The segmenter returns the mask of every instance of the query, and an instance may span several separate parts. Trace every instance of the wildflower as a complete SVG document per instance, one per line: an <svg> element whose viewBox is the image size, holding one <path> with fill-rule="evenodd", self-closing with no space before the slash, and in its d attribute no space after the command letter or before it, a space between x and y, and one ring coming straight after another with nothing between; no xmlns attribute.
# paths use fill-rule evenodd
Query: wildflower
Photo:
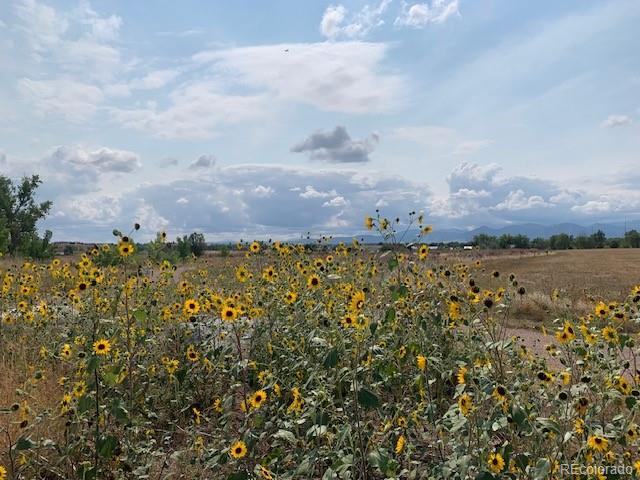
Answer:
<svg viewBox="0 0 640 480"><path fill-rule="evenodd" d="M286 294L285 298L285 302L290 305L292 305L297 299L297 293L294 291L290 291Z"/></svg>
<svg viewBox="0 0 640 480"><path fill-rule="evenodd" d="M250 401L252 408L256 409L260 408L267 398L267 393L263 390L259 390L254 393L250 399Z"/></svg>
<svg viewBox="0 0 640 480"><path fill-rule="evenodd" d="M246 454L247 452L247 448L246 444L242 441L238 440L231 446L230 451L230 455L235 459L239 459L243 458Z"/></svg>
<svg viewBox="0 0 640 480"><path fill-rule="evenodd" d="M193 406L192 411L194 415L194 421L196 425L200 425L201 421L201 411L199 410L195 407L194 408Z"/></svg>
<svg viewBox="0 0 640 480"><path fill-rule="evenodd" d="M494 452L489 455L487 462L488 466L492 473L499 473L503 470L505 466L505 462L503 458L500 453Z"/></svg>
<svg viewBox="0 0 640 480"><path fill-rule="evenodd" d="M72 353L72 350L70 345L68 344L64 344L61 350L61 356L66 359L70 358Z"/></svg>
<svg viewBox="0 0 640 480"><path fill-rule="evenodd" d="M367 230L372 230L372 229L374 225L374 221L372 217L368 216L366 218L365 216L365 221L364 223Z"/></svg>
<svg viewBox="0 0 640 480"><path fill-rule="evenodd" d="M7 480L7 470L4 466L0 465L0 480Z"/></svg>
<svg viewBox="0 0 640 480"><path fill-rule="evenodd" d="M365 294L363 291L359 291L352 295L351 298L350 305L350 309L355 312L359 312L364 308L365 298Z"/></svg>
<svg viewBox="0 0 640 480"><path fill-rule="evenodd" d="M73 394L76 398L80 398L84 396L87 390L87 386L85 382L83 381L79 381L81 382L76 382L76 383L73 390Z"/></svg>
<svg viewBox="0 0 640 480"><path fill-rule="evenodd" d="M425 356L421 354L419 354L416 358L416 362L418 369L422 370L423 372L426 368L426 366L427 360Z"/></svg>
<svg viewBox="0 0 640 480"><path fill-rule="evenodd" d="M625 432L625 436L626 440L628 443L632 443L636 441L640 436L640 427L637 426L639 425L634 424L630 424L627 428Z"/></svg>
<svg viewBox="0 0 640 480"><path fill-rule="evenodd" d="M192 362L197 362L199 359L199 354L192 345L189 345L187 349L186 356L186 358Z"/></svg>
<svg viewBox="0 0 640 480"><path fill-rule="evenodd" d="M618 334L615 328L611 326L606 326L602 331L602 335L604 340L609 343L612 344L617 344L619 340L618 335Z"/></svg>
<svg viewBox="0 0 640 480"><path fill-rule="evenodd" d="M457 383L460 384L464 384L466 383L465 376L467 372L468 371L466 367L462 366L463 367L460 367L456 375Z"/></svg>
<svg viewBox="0 0 640 480"><path fill-rule="evenodd" d="M585 429L585 421L579 418L575 420L574 425L574 431L578 434L583 434Z"/></svg>
<svg viewBox="0 0 640 480"><path fill-rule="evenodd" d="M200 310L200 305L196 300L192 299L188 299L184 302L183 311L186 316L192 316L197 314Z"/></svg>
<svg viewBox="0 0 640 480"><path fill-rule="evenodd" d="M95 342L94 341L93 348L94 352L98 355L105 355L109 353L111 349L111 344L108 340L104 339L100 339Z"/></svg>
<svg viewBox="0 0 640 480"><path fill-rule="evenodd" d="M274 478L273 473L265 467L259 464L258 468L260 476L265 480L273 480Z"/></svg>
<svg viewBox="0 0 640 480"><path fill-rule="evenodd" d="M501 385L499 385L493 390L492 395L496 400L497 401L501 403L506 401L506 397L507 391L505 387Z"/></svg>
<svg viewBox="0 0 640 480"><path fill-rule="evenodd" d="M260 250L260 245L259 243L254 241L250 246L249 248L252 253L258 253Z"/></svg>
<svg viewBox="0 0 640 480"><path fill-rule="evenodd" d="M591 449L599 452L603 452L608 449L609 441L604 437L600 435L593 435L588 437L587 444Z"/></svg>
<svg viewBox="0 0 640 480"><path fill-rule="evenodd" d="M466 393L464 393L458 400L458 405L461 413L465 416L467 416L473 407L473 403L471 397Z"/></svg>
<svg viewBox="0 0 640 480"><path fill-rule="evenodd" d="M607 305L603 303L605 302L600 302L596 305L595 310L595 314L601 318L606 316L608 312L608 310Z"/></svg>
<svg viewBox="0 0 640 480"><path fill-rule="evenodd" d="M401 434L396 441L395 452L397 455L401 454L404 449L406 441L405 436Z"/></svg>
<svg viewBox="0 0 640 480"><path fill-rule="evenodd" d="M426 259L429 253L429 247L425 244L423 244L419 247L418 251L418 255L420 260L422 260Z"/></svg>
<svg viewBox="0 0 640 480"><path fill-rule="evenodd" d="M318 288L320 285L320 279L317 275L313 274L314 275L309 276L307 280L307 287L313 289Z"/></svg>
<svg viewBox="0 0 640 480"><path fill-rule="evenodd" d="M131 255L134 251L134 245L128 241L120 241L118 245L118 251L121 257L127 257Z"/></svg>
<svg viewBox="0 0 640 480"><path fill-rule="evenodd" d="M228 321L232 321L236 319L238 314L237 310L230 306L227 306L222 309L221 315L223 320Z"/></svg>

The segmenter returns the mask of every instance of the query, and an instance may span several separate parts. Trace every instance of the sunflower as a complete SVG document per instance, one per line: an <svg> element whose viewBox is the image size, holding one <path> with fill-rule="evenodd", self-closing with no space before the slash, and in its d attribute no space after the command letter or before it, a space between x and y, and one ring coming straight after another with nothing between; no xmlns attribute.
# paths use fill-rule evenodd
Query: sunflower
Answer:
<svg viewBox="0 0 640 480"><path fill-rule="evenodd" d="M587 444L591 449L596 451L603 452L608 449L609 441L604 437L600 435L593 435L588 437Z"/></svg>
<svg viewBox="0 0 640 480"><path fill-rule="evenodd" d="M317 275L313 274L308 277L307 282L307 287L313 289L318 288L320 285L320 279Z"/></svg>
<svg viewBox="0 0 640 480"><path fill-rule="evenodd" d="M197 362L199 359L199 354L191 344L187 349L186 356L186 358L192 362Z"/></svg>
<svg viewBox="0 0 640 480"><path fill-rule="evenodd" d="M350 305L350 309L354 312L360 312L364 308L365 300L365 291L358 291L351 296Z"/></svg>
<svg viewBox="0 0 640 480"><path fill-rule="evenodd" d="M80 398L84 396L87 390L87 386L85 382L83 381L78 381L80 382L76 382L73 390L73 394L76 398Z"/></svg>
<svg viewBox="0 0 640 480"><path fill-rule="evenodd" d="M494 452L489 455L487 462L488 466L492 473L499 473L503 470L505 466L505 462L503 458L500 453Z"/></svg>
<svg viewBox="0 0 640 480"><path fill-rule="evenodd" d="M258 242L254 241L250 246L249 248L252 253L258 253L260 250L260 245Z"/></svg>
<svg viewBox="0 0 640 480"><path fill-rule="evenodd" d="M273 282L277 277L277 273L274 266L268 266L262 273L262 277L265 281L269 282Z"/></svg>
<svg viewBox="0 0 640 480"><path fill-rule="evenodd" d="M368 230L372 230L372 229L374 225L374 220L372 217L368 216L365 218L364 224L367 229Z"/></svg>
<svg viewBox="0 0 640 480"><path fill-rule="evenodd" d="M425 244L423 244L419 247L418 251L418 255L420 260L422 260L426 259L429 253L429 247Z"/></svg>
<svg viewBox="0 0 640 480"><path fill-rule="evenodd" d="M427 358L424 355L420 354L416 357L416 364L418 368L419 369L423 371L426 369Z"/></svg>
<svg viewBox="0 0 640 480"><path fill-rule="evenodd" d="M246 454L247 452L247 448L246 444L242 441L238 440L231 446L229 452L231 456L235 459L239 459L243 458Z"/></svg>
<svg viewBox="0 0 640 480"><path fill-rule="evenodd" d="M585 397L581 397L575 402L574 407L578 414L582 416L586 413L587 408L589 404L589 400Z"/></svg>
<svg viewBox="0 0 640 480"><path fill-rule="evenodd" d="M468 370L466 367L462 366L463 367L460 367L456 375L458 385L459 384L464 384L466 383L465 376Z"/></svg>
<svg viewBox="0 0 640 480"><path fill-rule="evenodd" d="M290 305L292 305L297 299L297 293L294 291L288 291L285 297L285 302Z"/></svg>
<svg viewBox="0 0 640 480"><path fill-rule="evenodd" d="M273 480L274 478L273 473L265 467L259 464L258 468L261 479L262 478L265 480Z"/></svg>
<svg viewBox="0 0 640 480"><path fill-rule="evenodd" d="M603 302L599 302L595 307L595 314L600 317L604 317L608 314L608 309L607 305Z"/></svg>
<svg viewBox="0 0 640 480"><path fill-rule="evenodd" d="M619 342L618 334L615 328L611 326L608 326L602 329L602 335L604 339L607 343L615 344Z"/></svg>
<svg viewBox="0 0 640 480"><path fill-rule="evenodd" d="M467 416L473 407L473 403L471 397L466 393L464 393L458 400L458 406L460 410L461 413L465 416Z"/></svg>
<svg viewBox="0 0 640 480"><path fill-rule="evenodd" d="M134 246L131 242L127 241L120 241L118 245L118 251L121 257L127 257L131 255L134 251Z"/></svg>
<svg viewBox="0 0 640 480"><path fill-rule="evenodd" d="M397 455L401 454L404 449L406 441L406 440L404 435L400 435L396 441L395 452Z"/></svg>
<svg viewBox="0 0 640 480"><path fill-rule="evenodd" d="M345 328L353 327L354 326L356 322L352 314L347 313L342 319L341 322L342 326Z"/></svg>
<svg viewBox="0 0 640 480"><path fill-rule="evenodd" d="M221 315L222 319L226 321L232 321L236 319L238 314L237 310L234 308L230 306L226 306L222 308Z"/></svg>
<svg viewBox="0 0 640 480"><path fill-rule="evenodd" d="M624 377L620 376L618 376L615 380L614 385L617 390L626 395L630 394L632 390L632 386L630 384Z"/></svg>
<svg viewBox="0 0 640 480"><path fill-rule="evenodd" d="M630 443L637 441L640 436L640 426L639 428L637 424L632 424L628 426L625 432L625 437L627 442Z"/></svg>
<svg viewBox="0 0 640 480"><path fill-rule="evenodd" d="M252 408L257 409L261 407L263 403L267 400L267 393L263 390L258 390L251 396L250 400L249 400L252 407Z"/></svg>
<svg viewBox="0 0 640 480"><path fill-rule="evenodd" d="M95 342L94 341L93 348L94 352L98 355L105 355L109 353L111 349L111 344L108 340L104 339L100 339Z"/></svg>
<svg viewBox="0 0 640 480"><path fill-rule="evenodd" d="M493 390L492 395L498 402L505 402L506 400L507 391L505 387L501 385L499 385Z"/></svg>
<svg viewBox="0 0 640 480"><path fill-rule="evenodd" d="M183 307L183 311L186 316L192 316L197 314L200 310L200 305L196 300L192 299L187 299L184 303Z"/></svg>

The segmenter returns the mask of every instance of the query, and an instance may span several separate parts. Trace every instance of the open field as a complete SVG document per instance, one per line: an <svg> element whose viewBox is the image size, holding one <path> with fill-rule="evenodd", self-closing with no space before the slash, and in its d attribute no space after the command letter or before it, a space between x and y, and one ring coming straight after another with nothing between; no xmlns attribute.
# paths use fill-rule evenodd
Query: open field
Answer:
<svg viewBox="0 0 640 480"><path fill-rule="evenodd" d="M0 337L0 461L12 479L124 478L301 479L464 478L548 478L557 462L586 463L611 459L640 471L637 449L640 430L634 419L638 409L640 363L635 331L639 321L640 287L636 287L640 253L632 250L568 251L549 254L533 252L432 252L426 250L381 252L355 245L312 254L299 246L254 244L229 257L205 257L178 265L133 254L122 241L118 248L46 263L16 263L3 258ZM543 322L550 330L549 336L528 333ZM524 343L510 341L515 334L526 338ZM549 353L543 344L555 345Z"/></svg>

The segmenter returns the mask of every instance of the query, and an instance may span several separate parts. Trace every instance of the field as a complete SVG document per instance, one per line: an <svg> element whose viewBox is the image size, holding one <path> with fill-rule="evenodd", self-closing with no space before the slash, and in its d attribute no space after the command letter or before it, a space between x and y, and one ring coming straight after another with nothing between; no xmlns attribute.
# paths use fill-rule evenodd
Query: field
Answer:
<svg viewBox="0 0 640 480"><path fill-rule="evenodd" d="M564 465L623 468L625 474L640 475L639 380L637 326L640 321L640 252L633 250L542 252L431 252L419 242L414 250L373 251L352 243L313 253L298 245L251 243L230 257L204 257L175 266L162 259L161 243L148 255L139 254L129 239L123 237L117 245L106 245L83 256L37 264L3 259L0 337L0 463L9 479L134 478L289 479L564 478ZM532 328L541 333L543 324L547 331L522 342L511 337ZM390 243L395 237L379 219L374 225Z"/></svg>

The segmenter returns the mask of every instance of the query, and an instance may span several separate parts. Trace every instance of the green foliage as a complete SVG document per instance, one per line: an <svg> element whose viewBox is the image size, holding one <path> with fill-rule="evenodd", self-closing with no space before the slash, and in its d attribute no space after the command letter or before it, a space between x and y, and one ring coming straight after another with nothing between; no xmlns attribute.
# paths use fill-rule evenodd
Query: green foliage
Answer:
<svg viewBox="0 0 640 480"><path fill-rule="evenodd" d="M19 249L23 246L36 252L40 252L42 247L47 247L50 237L39 242L35 240L37 222L46 216L52 206L52 202L48 201L37 203L35 199L36 191L41 182L37 174L30 177L23 177L20 183L15 185L11 179L5 176L0 176L0 245L5 237L6 242L8 237L8 251L12 254L18 253ZM35 241L35 246L30 245Z"/></svg>

